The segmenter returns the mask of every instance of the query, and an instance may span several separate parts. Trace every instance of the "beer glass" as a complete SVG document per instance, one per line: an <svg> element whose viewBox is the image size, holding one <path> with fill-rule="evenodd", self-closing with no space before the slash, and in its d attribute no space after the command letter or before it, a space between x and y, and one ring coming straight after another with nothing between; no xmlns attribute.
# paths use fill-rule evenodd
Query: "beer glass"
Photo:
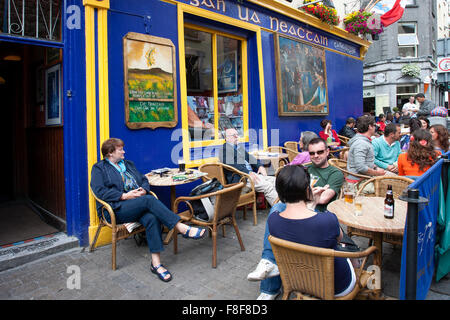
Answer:
<svg viewBox="0 0 450 320"><path fill-rule="evenodd" d="M180 174L181 172L185 172L185 161L183 160L180 160L178 161L179 169Z"/></svg>
<svg viewBox="0 0 450 320"><path fill-rule="evenodd" d="M361 216L362 214L363 205L362 201L362 197L360 196L356 196L354 199L354 203L355 215L357 216Z"/></svg>
<svg viewBox="0 0 450 320"><path fill-rule="evenodd" d="M351 183L347 183L345 186L344 191L344 196L345 202L352 204L355 196L355 185Z"/></svg>
<svg viewBox="0 0 450 320"><path fill-rule="evenodd" d="M312 189L317 182L318 182L319 178L319 177L312 174L310 174L310 184Z"/></svg>

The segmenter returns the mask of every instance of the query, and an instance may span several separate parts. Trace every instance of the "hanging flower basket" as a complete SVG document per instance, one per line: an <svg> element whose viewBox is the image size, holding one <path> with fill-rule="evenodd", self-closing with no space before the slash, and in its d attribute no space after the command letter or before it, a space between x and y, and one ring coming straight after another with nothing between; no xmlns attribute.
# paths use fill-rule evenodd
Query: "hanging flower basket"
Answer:
<svg viewBox="0 0 450 320"><path fill-rule="evenodd" d="M337 12L334 8L330 8L322 4L322 2L318 2L320 3L313 4L303 7L302 6L302 10L320 19L321 21L330 25L338 25L339 23L339 17L337 16ZM305 0L303 4L306 4L313 1L314 0Z"/></svg>
<svg viewBox="0 0 450 320"><path fill-rule="evenodd" d="M349 32L358 36L372 35L374 40L378 38L377 36L384 31L381 22L373 18L373 13L362 10L358 10L360 11L355 11L347 15L344 19L345 30Z"/></svg>
<svg viewBox="0 0 450 320"><path fill-rule="evenodd" d="M416 64L408 64L404 66L401 68L402 76L407 76L415 78L420 78L420 71L421 71L420 67Z"/></svg>

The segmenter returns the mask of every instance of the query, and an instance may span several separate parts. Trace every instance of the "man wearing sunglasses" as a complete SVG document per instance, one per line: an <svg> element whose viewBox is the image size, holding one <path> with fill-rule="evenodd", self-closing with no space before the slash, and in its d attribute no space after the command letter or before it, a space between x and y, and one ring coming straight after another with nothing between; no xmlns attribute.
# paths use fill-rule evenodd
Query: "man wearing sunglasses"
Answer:
<svg viewBox="0 0 450 320"><path fill-rule="evenodd" d="M312 165L308 167L308 173L319 178L312 189L313 191L315 205L315 210L322 212L326 210L328 204L336 199L342 186L344 179L342 172L338 169L329 165L328 160L329 150L326 141L321 138L313 138L308 145L308 150L312 164Z"/></svg>
<svg viewBox="0 0 450 320"><path fill-rule="evenodd" d="M269 203L272 206L277 199L278 195L275 189L275 177L266 175L268 174L262 163L246 151L243 147L238 145L239 140L239 136L236 129L230 128L225 131L225 138L226 142L223 146L219 153L219 160L223 163L231 166L242 172L249 174L254 184L255 190L257 192L262 192ZM239 181L240 177L227 170L224 171L227 183L234 183ZM250 181L247 181L247 189L250 190L251 186Z"/></svg>

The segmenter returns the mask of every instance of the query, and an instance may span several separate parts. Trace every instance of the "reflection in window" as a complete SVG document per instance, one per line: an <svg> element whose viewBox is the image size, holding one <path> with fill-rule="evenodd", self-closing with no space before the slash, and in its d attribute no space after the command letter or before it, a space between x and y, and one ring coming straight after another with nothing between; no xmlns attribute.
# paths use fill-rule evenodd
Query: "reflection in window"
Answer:
<svg viewBox="0 0 450 320"><path fill-rule="evenodd" d="M240 41L238 40L222 36L217 36L217 50L218 54L217 71L218 102L219 118L219 130L222 132L229 128L233 128L237 130L240 137L243 137L243 103L242 92L240 86L240 60Z"/></svg>
<svg viewBox="0 0 450 320"><path fill-rule="evenodd" d="M214 139L214 109L212 85L212 35L209 33L188 28L185 28L185 54L187 94L188 114L188 124L191 140L207 140Z"/></svg>
<svg viewBox="0 0 450 320"><path fill-rule="evenodd" d="M185 26L185 54L188 112L188 123L191 141L210 140L215 139L215 128L220 134L229 128L235 128L243 138L243 101L241 83L241 41L209 32L197 30ZM213 86L213 64L216 60L217 83ZM216 56L213 58L213 41L216 41ZM215 89L217 93L217 110L214 104L214 93ZM217 118L218 128L213 127Z"/></svg>

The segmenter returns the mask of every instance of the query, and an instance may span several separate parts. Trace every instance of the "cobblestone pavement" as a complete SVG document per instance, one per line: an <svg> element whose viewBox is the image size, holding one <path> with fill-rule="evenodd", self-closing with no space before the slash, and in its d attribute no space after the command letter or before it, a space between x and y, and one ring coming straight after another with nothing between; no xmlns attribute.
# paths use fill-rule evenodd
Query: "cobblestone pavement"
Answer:
<svg viewBox="0 0 450 320"><path fill-rule="evenodd" d="M254 300L259 294L259 282L250 282L246 280L246 275L256 267L261 255L263 234L268 210L258 212L258 225L254 227L252 216L248 214L247 220L243 220L241 210L237 214L239 227L246 250L240 252L240 247L234 231L230 225L226 229L226 237L218 237L218 262L216 270L211 267L212 249L212 240L207 237L201 240L190 240L179 237L179 253L174 256L172 242L167 246L161 256L162 262L172 272L173 280L168 283L161 282L150 270L150 254L146 246L138 247L133 239L119 241L117 251L117 271L111 271L111 245L98 248L90 254L86 248L77 248L62 252L0 273L0 299L5 300L82 300L104 299L108 300L151 299L176 300ZM383 291L388 297L398 298L401 250L385 243L383 258ZM448 276L438 284L433 283L427 299L450 299L450 280ZM71 277L79 266L81 280L79 288L69 289L77 284ZM367 247L367 239L355 238L360 247Z"/></svg>

